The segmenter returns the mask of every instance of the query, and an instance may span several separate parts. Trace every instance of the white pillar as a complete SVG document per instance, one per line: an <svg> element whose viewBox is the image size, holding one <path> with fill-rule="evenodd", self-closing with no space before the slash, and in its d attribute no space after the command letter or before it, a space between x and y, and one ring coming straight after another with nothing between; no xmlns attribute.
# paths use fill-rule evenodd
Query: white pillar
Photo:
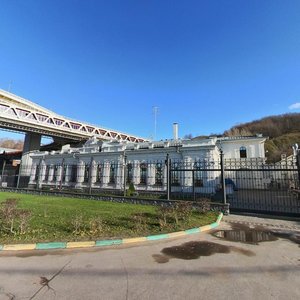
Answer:
<svg viewBox="0 0 300 300"><path fill-rule="evenodd" d="M192 176L192 171L185 171L180 173L182 173L181 181L181 185L185 187L192 186L193 182ZM185 169L193 169L193 166L192 159L188 157L184 159L184 163Z"/></svg>
<svg viewBox="0 0 300 300"><path fill-rule="evenodd" d="M71 176L72 166L67 164L64 166L66 166L65 171L65 183L66 183L70 182Z"/></svg>
<svg viewBox="0 0 300 300"><path fill-rule="evenodd" d="M91 178L90 181L91 179L91 184L94 184L96 181L97 169L97 165L95 161L93 160L91 164L91 168L90 173Z"/></svg>
<svg viewBox="0 0 300 300"><path fill-rule="evenodd" d="M121 157L120 156L117 162L116 168L117 168L115 172L116 176L115 182L116 184L116 188L121 189L122 189L123 185L123 173L124 173L123 171L124 167L123 162L123 158Z"/></svg>
<svg viewBox="0 0 300 300"><path fill-rule="evenodd" d="M154 185L155 183L155 178L156 164L154 163L150 163L148 164L147 177L147 186L150 185Z"/></svg>
<svg viewBox="0 0 300 300"><path fill-rule="evenodd" d="M39 186L41 186L45 178L46 166L45 162L43 159L40 164L39 179Z"/></svg>
<svg viewBox="0 0 300 300"><path fill-rule="evenodd" d="M77 165L77 182L79 185L84 182L84 177L85 165L83 161L81 160L80 160Z"/></svg>
<svg viewBox="0 0 300 300"><path fill-rule="evenodd" d="M48 182L52 182L53 180L54 170L54 166L52 163L49 167L49 171Z"/></svg>
<svg viewBox="0 0 300 300"><path fill-rule="evenodd" d="M109 183L110 171L110 162L106 161L105 163L104 161L103 170L103 179L102 181L104 185L107 185Z"/></svg>
<svg viewBox="0 0 300 300"><path fill-rule="evenodd" d="M62 177L62 165L58 165L57 169L56 182L58 184L60 184Z"/></svg>
<svg viewBox="0 0 300 300"><path fill-rule="evenodd" d="M36 172L37 170L37 166L35 162L32 166L30 174L30 183L36 182L35 181Z"/></svg>

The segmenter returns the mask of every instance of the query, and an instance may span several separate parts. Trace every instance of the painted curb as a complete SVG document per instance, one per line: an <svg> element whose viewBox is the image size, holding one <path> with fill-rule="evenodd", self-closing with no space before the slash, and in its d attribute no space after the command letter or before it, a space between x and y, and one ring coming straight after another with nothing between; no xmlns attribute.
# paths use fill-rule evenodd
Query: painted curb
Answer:
<svg viewBox="0 0 300 300"><path fill-rule="evenodd" d="M171 233L154 235L143 237L130 238L111 240L84 241L82 242L51 242L47 243L25 244L14 244L0 245L0 251L8 251L31 250L39 250L62 249L83 248L98 247L109 246L125 244L145 242L148 241L154 241L167 239L171 238L180 237L192 234L204 232L215 228L219 225L223 217L223 213L220 213L215 223L199 227Z"/></svg>

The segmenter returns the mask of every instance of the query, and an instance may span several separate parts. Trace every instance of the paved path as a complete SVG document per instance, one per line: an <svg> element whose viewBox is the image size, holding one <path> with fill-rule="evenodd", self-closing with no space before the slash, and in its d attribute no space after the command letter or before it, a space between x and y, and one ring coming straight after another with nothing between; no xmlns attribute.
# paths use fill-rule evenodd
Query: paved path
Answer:
<svg viewBox="0 0 300 300"><path fill-rule="evenodd" d="M86 299L218 299L300 299L300 251L299 244L286 239L280 239L270 242L263 242L257 245L232 242L219 239L209 234L204 233L188 236L183 238L157 242L150 242L129 247L113 247L102 249L68 250L52 251L36 251L17 253L0 253L0 299ZM236 216L228 216L219 229L231 230L230 218L237 222ZM300 230L300 223L280 221L290 233L294 232L289 227L295 226ZM274 222L260 219L251 219L247 218L247 222L250 227L256 226L250 224Z"/></svg>

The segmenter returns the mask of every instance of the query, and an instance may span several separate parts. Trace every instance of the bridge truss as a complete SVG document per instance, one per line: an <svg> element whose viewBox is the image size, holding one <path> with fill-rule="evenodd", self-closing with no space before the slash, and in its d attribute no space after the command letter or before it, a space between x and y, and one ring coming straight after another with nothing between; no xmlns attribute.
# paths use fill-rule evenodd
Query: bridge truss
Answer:
<svg viewBox="0 0 300 300"><path fill-rule="evenodd" d="M78 141L87 139L94 136L101 140L112 140L136 142L144 142L146 139L117 131L104 128L73 120L59 115L36 104L30 101L8 92L0 89L0 127L16 131L38 133L46 136L57 137Z"/></svg>

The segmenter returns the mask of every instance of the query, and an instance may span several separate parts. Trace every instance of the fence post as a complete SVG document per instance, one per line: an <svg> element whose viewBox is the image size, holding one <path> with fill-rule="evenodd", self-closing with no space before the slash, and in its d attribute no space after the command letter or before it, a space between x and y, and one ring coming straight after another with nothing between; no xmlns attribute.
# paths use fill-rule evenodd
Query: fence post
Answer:
<svg viewBox="0 0 300 300"><path fill-rule="evenodd" d="M300 152L297 148L296 153L296 162L298 174L298 190L300 186ZM298 192L298 199L300 199L300 195Z"/></svg>
<svg viewBox="0 0 300 300"><path fill-rule="evenodd" d="M39 190L40 188L40 181L41 165L42 159L40 159L39 163L36 170L37 177L36 184L36 189ZM38 170L38 175L37 173Z"/></svg>
<svg viewBox="0 0 300 300"><path fill-rule="evenodd" d="M19 188L20 180L21 173L22 169L22 159L20 162L18 174L17 183L16 188L18 189Z"/></svg>
<svg viewBox="0 0 300 300"><path fill-rule="evenodd" d="M195 172L193 169L192 174L192 181L193 187L192 185L193 191L192 189L193 195L193 201L197 200L196 199L195 190L195 176L194 172Z"/></svg>
<svg viewBox="0 0 300 300"><path fill-rule="evenodd" d="M3 163L1 177L1 186L2 186L4 174L6 163L6 161L4 157Z"/></svg>
<svg viewBox="0 0 300 300"><path fill-rule="evenodd" d="M170 189L171 185L170 180L171 175L170 166L170 161L169 154L167 154L165 164L166 164L167 172L167 200L170 200Z"/></svg>
<svg viewBox="0 0 300 300"><path fill-rule="evenodd" d="M226 192L225 177L224 170L225 172L224 167L224 154L222 148L220 151L220 156L221 172L221 181L222 191L223 203L226 204Z"/></svg>
<svg viewBox="0 0 300 300"><path fill-rule="evenodd" d="M60 174L61 172L60 177L60 185L59 189L61 192L62 188L62 184L64 175L64 160L65 160L63 157L62 161L61 170Z"/></svg>
<svg viewBox="0 0 300 300"><path fill-rule="evenodd" d="M91 158L89 168L89 195L91 195L92 189L92 173L93 169L92 171L93 165L93 160L94 160L92 156Z"/></svg>
<svg viewBox="0 0 300 300"><path fill-rule="evenodd" d="M126 177L127 173L126 175L127 171L126 173L127 169L127 157L128 156L124 155L124 169L123 184L123 190L124 188L123 192L123 196L126 197Z"/></svg>

